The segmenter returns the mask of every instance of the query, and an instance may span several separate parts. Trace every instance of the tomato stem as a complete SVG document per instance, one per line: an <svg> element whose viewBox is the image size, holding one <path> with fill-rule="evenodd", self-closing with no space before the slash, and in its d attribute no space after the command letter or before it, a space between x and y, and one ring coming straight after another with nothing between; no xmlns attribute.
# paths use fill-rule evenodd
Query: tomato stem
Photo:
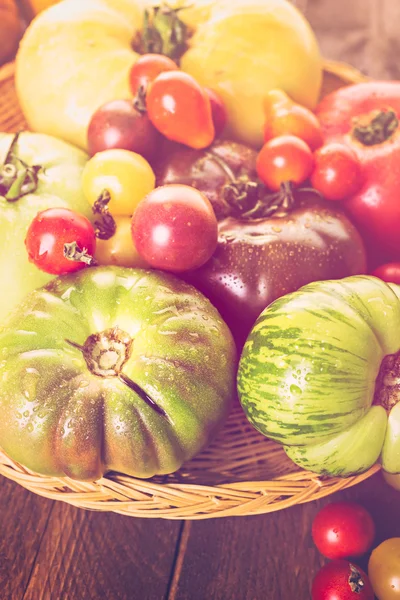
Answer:
<svg viewBox="0 0 400 600"><path fill-rule="evenodd" d="M183 21L179 18L179 13L189 6L184 5L173 8L163 1L161 4L144 10L144 18L143 27L137 38L133 43L134 49L143 54L151 53L162 54L176 61L180 58L187 48L187 41L191 35L191 31Z"/></svg>
<svg viewBox="0 0 400 600"><path fill-rule="evenodd" d="M74 242L64 244L63 254L66 259L76 262L82 262L89 266L96 266L97 262L94 257L89 254L85 248L81 249L75 240Z"/></svg>
<svg viewBox="0 0 400 600"><path fill-rule="evenodd" d="M375 385L374 404L382 406L389 412L400 400L400 351L395 354L387 355L382 361L379 373Z"/></svg>
<svg viewBox="0 0 400 600"><path fill-rule="evenodd" d="M15 202L25 195L35 192L39 184L38 176L43 167L37 165L30 166L17 156L16 150L20 133L18 131L13 137L3 164L0 168L0 196L2 196L9 202Z"/></svg>
<svg viewBox="0 0 400 600"><path fill-rule="evenodd" d="M138 90L136 96L134 97L133 104L134 108L140 113L143 114L147 112L147 108L146 99L147 90L145 86L141 85Z"/></svg>
<svg viewBox="0 0 400 600"><path fill-rule="evenodd" d="M108 205L111 199L110 193L106 189L102 191L99 197L95 202L92 208L93 215L99 214L101 218L94 222L95 228L95 234L97 238L104 240L110 239L116 233L116 224L114 219L109 210Z"/></svg>
<svg viewBox="0 0 400 600"><path fill-rule="evenodd" d="M353 136L365 146L371 146L383 143L392 137L397 130L399 125L399 121L396 114L393 109L383 109L385 110L375 111L367 117L366 123L363 123L361 118L356 122L353 131Z"/></svg>
<svg viewBox="0 0 400 600"><path fill-rule="evenodd" d="M360 572L357 570L355 566L350 563L350 570L351 572L349 576L348 581L351 591L357 594L361 593L365 586L365 583L362 577Z"/></svg>

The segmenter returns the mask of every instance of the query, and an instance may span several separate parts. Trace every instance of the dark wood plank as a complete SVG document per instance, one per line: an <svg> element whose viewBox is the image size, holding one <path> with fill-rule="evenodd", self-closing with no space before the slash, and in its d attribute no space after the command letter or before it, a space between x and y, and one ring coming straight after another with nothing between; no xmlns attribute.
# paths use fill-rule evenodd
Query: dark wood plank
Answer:
<svg viewBox="0 0 400 600"><path fill-rule="evenodd" d="M158 519L139 519L108 513L89 512L56 502L38 553L32 575L23 600L90 600L94 599L131 600L161 600L165 596L173 564L176 543L180 528L179 522L165 521ZM17 596L12 600L20 600Z"/></svg>
<svg viewBox="0 0 400 600"><path fill-rule="evenodd" d="M30 577L47 523L53 507L53 503L29 492L18 485L0 476L0 596L2 600L20 600L23 596Z"/></svg>
<svg viewBox="0 0 400 600"><path fill-rule="evenodd" d="M377 526L376 544L389 537L400 536L400 493L386 486L380 474L350 490L344 491L328 498L268 515L194 522L191 526L189 539L183 545L177 561L168 600L203 600L207 598L218 600L309 600L312 578L325 561L314 547L311 536L311 525L314 517L320 508L329 502L344 499L358 501L371 511ZM365 567L366 560L361 560L359 565Z"/></svg>

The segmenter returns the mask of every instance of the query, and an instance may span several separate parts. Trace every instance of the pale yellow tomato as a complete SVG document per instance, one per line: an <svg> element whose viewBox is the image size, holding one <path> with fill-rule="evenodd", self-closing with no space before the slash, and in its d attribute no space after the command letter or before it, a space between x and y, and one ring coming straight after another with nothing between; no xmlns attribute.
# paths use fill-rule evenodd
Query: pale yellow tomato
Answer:
<svg viewBox="0 0 400 600"><path fill-rule="evenodd" d="M135 268L146 268L148 265L141 257L137 251L134 244L131 233L131 221L130 217L123 216L115 217L116 227L116 232L110 239L106 240L97 239L95 257L99 265L114 265Z"/></svg>
<svg viewBox="0 0 400 600"><path fill-rule="evenodd" d="M111 198L108 204L108 209L113 216L132 216L138 204L155 186L155 176L149 162L139 154L125 150L113 149L97 153L89 160L84 169L82 177L82 185L83 191L89 203L93 205L106 190Z"/></svg>

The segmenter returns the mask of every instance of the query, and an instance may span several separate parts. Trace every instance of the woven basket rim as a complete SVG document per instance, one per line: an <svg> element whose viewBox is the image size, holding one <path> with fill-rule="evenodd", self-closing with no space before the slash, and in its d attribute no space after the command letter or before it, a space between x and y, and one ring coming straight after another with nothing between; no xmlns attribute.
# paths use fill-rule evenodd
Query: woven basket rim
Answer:
<svg viewBox="0 0 400 600"><path fill-rule="evenodd" d="M269 478L229 479L230 483L220 483L213 485L181 481L177 482L145 480L114 473L109 473L96 482L80 482L67 478L46 477L32 472L10 459L0 449L0 474L39 495L89 510L110 511L125 515L147 518L181 519L196 520L229 516L243 516L263 514L324 497L343 489L352 487L381 470L378 463L364 473L347 478L327 478L299 469ZM9 95L9 114L15 117L12 123L23 123L13 87L15 64L11 61L0 68L0 84ZM325 72L339 79L345 84L362 82L368 79L355 68L350 65L333 61L324 61ZM251 459L257 461L258 457Z"/></svg>

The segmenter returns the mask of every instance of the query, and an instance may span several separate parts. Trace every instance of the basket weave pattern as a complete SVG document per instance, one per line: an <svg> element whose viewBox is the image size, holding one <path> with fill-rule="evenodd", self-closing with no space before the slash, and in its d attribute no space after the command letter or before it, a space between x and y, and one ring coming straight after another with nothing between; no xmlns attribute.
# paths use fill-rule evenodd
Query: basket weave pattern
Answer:
<svg viewBox="0 0 400 600"><path fill-rule="evenodd" d="M54 500L61 500L82 508L103 511L111 511L126 515L150 518L185 519L203 519L215 517L252 515L275 511L326 496L334 492L354 485L369 477L380 469L377 465L364 474L346 479L319 477L312 473L298 469L286 456L281 447L261 435L249 425L240 406L236 404L226 424L214 442L198 456L172 475L144 480L112 473L93 483L84 483L65 478L44 477L31 472L10 459L0 451L0 473L35 493ZM27 127L19 108L14 86L14 67L12 63L0 68L0 131L13 132ZM363 76L354 69L345 65L326 63L324 93L344 84L364 80Z"/></svg>

